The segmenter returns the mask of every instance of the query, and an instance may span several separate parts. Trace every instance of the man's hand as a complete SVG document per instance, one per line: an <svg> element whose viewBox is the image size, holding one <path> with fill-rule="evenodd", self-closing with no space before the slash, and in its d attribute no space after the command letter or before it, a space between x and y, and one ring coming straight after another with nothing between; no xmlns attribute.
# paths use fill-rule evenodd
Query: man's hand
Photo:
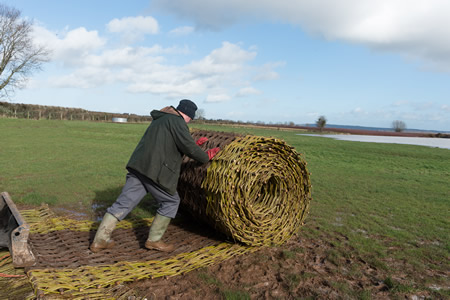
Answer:
<svg viewBox="0 0 450 300"><path fill-rule="evenodd" d="M208 154L209 158L210 161L220 150L220 148L219 147L215 147L217 148L210 149L205 152Z"/></svg>
<svg viewBox="0 0 450 300"><path fill-rule="evenodd" d="M206 142L207 140L208 142L208 138L204 137L199 138L196 142L196 143L199 147L200 146Z"/></svg>

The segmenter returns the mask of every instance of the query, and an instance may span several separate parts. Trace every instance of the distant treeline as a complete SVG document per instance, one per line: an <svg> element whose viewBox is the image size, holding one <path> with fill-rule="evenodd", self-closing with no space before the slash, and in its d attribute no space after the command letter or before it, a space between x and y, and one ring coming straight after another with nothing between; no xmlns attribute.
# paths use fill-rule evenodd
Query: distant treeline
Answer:
<svg viewBox="0 0 450 300"><path fill-rule="evenodd" d="M146 116L124 113L116 113L98 112L90 111L78 108L71 108L55 106L49 106L4 102L0 102L0 117L20 118L37 120L41 119L60 120L73 120L96 121L112 121L112 118L127 118L128 122L150 122L152 119L150 115ZM202 116L198 116L193 122L198 123L208 123L213 124L236 125L271 126L278 128L302 128L302 127L291 122L280 123L274 124L271 122L267 124L262 121L255 122L231 121L233 120L219 119L215 120L211 119L207 119Z"/></svg>
<svg viewBox="0 0 450 300"><path fill-rule="evenodd" d="M152 120L150 115L146 116L136 115L137 114L97 112L76 108L70 108L54 106L47 106L27 104L23 104L4 102L0 102L0 117L6 117L30 119L40 120L38 119L61 120L74 120L97 121L112 121L112 118L127 118L128 122L148 122Z"/></svg>
<svg viewBox="0 0 450 300"><path fill-rule="evenodd" d="M152 119L150 115L146 116L124 113L117 113L97 112L76 108L70 108L54 106L46 106L27 104L23 104L4 102L0 102L0 117L20 118L29 119L71 120L111 122L113 118L126 118L128 122L150 122ZM195 123L218 124L238 126L246 126L270 128L280 130L300 130L321 132L320 128L309 125L310 126L295 124L294 122L276 123L260 121L256 122L251 122L235 121L223 119L206 119L202 115L192 121ZM393 136L427 137L450 138L450 133L405 132L396 132L389 130L383 131L379 130L340 128L326 127L323 132L330 132L350 134Z"/></svg>

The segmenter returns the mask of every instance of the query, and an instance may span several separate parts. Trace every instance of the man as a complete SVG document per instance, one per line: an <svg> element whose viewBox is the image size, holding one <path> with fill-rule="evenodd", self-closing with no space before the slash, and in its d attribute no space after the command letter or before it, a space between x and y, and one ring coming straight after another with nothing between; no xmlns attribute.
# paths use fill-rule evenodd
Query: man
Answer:
<svg viewBox="0 0 450 300"><path fill-rule="evenodd" d="M154 109L151 113L153 120L135 149L126 167L128 171L126 182L121 194L113 205L108 208L97 231L93 242L90 247L92 252L96 252L113 247L115 243L110 237L118 221L123 220L142 199L147 193L151 193L159 205L156 215L151 225L148 238L145 244L145 248L168 252L174 251L174 246L166 243L161 240L171 220L176 215L180 202L177 187L183 155L187 156L202 163L206 163L214 157L220 149L214 148L205 152L198 146L206 142L207 138L200 138L196 143L190 134L187 123L194 118L197 107L191 100L184 99L180 101L176 109L172 106L166 107L159 111Z"/></svg>

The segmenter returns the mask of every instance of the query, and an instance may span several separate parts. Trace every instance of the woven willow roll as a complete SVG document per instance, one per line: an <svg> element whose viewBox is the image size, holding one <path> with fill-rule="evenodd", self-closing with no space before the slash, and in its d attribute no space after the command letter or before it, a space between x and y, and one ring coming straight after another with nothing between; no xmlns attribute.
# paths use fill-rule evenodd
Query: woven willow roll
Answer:
<svg viewBox="0 0 450 300"><path fill-rule="evenodd" d="M291 237L300 227L308 212L311 195L311 184L305 160L295 149L279 139L254 136L243 136L235 134L203 131L197 131L192 134L195 140L201 137L208 137L208 141L202 148L209 149L217 146L222 149L211 162L205 165L201 165L188 158L184 159L179 184L179 193L182 200L182 207L190 212L193 216L210 224L219 231L237 241L254 246L281 244Z"/></svg>

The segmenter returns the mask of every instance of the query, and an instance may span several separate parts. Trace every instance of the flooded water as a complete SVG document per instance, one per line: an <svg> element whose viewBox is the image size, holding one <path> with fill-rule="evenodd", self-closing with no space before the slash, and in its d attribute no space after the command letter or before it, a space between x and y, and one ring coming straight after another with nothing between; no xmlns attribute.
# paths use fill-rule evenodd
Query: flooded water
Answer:
<svg viewBox="0 0 450 300"><path fill-rule="evenodd" d="M444 138L436 138L414 137L403 137L383 136L361 135L333 135L305 134L298 134L301 135L331 138L339 140L350 141L368 142L379 143L387 143L402 144L415 145L448 149L450 149L450 139Z"/></svg>

